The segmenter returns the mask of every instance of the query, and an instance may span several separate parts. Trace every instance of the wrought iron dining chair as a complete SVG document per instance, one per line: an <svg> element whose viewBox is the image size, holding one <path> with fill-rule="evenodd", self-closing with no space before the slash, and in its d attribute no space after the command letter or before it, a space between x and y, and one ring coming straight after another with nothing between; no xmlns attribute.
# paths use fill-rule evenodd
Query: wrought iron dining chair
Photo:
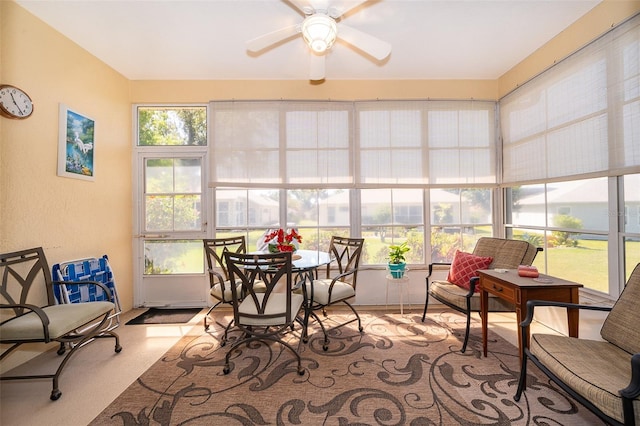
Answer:
<svg viewBox="0 0 640 426"><path fill-rule="evenodd" d="M358 322L358 331L363 332L361 320L356 310L349 301L356 296L356 288L359 264L364 244L364 239L332 236L329 251L333 261L327 265L325 278L314 279L312 283L307 283L307 291L309 314L317 320L321 327L324 335L323 349L328 351L328 335L331 331L356 321ZM339 303L343 303L350 308L355 317L328 329L313 311L322 310L324 317L327 317L326 308ZM332 275L332 270L336 270L338 274Z"/></svg>
<svg viewBox="0 0 640 426"><path fill-rule="evenodd" d="M204 318L204 330L208 332L209 326L208 319L214 308L224 303L231 305L233 301L231 290L233 286L240 286L239 282L234 282L230 280L229 274L224 253L228 252L237 253L246 253L246 241L244 236L239 236L235 237L221 238L203 240L208 269L210 289L210 294L216 301L210 308ZM234 322L231 322L225 326L225 337L222 342L226 341L227 332Z"/></svg>
<svg viewBox="0 0 640 426"><path fill-rule="evenodd" d="M291 333L295 326L297 316L303 305L304 295L293 292L292 252L280 253L243 254L226 251L224 255L230 280L239 284L231 287L234 325L241 333L239 338L233 342L225 357L224 373L228 374L231 370L230 356L244 343L249 349L252 341L271 341L279 343L289 349L296 356L298 373L303 376L304 372L298 350L280 337L287 333ZM265 286L258 291L257 287Z"/></svg>

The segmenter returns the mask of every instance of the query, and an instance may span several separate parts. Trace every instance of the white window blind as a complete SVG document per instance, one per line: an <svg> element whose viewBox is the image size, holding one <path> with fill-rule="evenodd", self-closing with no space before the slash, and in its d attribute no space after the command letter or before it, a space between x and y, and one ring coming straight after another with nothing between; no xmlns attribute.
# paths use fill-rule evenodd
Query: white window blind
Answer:
<svg viewBox="0 0 640 426"><path fill-rule="evenodd" d="M211 130L212 162L211 177L217 186L290 184L301 185L313 183L316 187L324 185L349 184L353 180L351 129L352 102L250 101L211 102L212 114Z"/></svg>
<svg viewBox="0 0 640 426"><path fill-rule="evenodd" d="M495 103L478 101L377 101L373 102L356 102L358 124L359 183L363 185L403 185L495 183L496 146L495 141Z"/></svg>
<svg viewBox="0 0 640 426"><path fill-rule="evenodd" d="M640 54L640 18L636 17L592 43L513 92L500 101L500 120L503 139L503 181L509 183L566 177L577 177L592 174L610 175L640 168Z"/></svg>
<svg viewBox="0 0 640 426"><path fill-rule="evenodd" d="M368 101L354 102L252 101L211 102L212 114L210 132L212 186L280 186L310 188L359 187L387 185L415 187L430 184L496 184L496 103L489 101Z"/></svg>

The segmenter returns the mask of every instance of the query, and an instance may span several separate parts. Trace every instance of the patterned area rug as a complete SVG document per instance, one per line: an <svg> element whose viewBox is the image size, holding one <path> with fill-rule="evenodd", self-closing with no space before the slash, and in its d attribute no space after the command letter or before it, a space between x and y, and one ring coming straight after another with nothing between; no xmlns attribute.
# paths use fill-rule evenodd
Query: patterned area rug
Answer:
<svg viewBox="0 0 640 426"><path fill-rule="evenodd" d="M223 375L224 358L228 346L220 347L221 329L212 327L207 334L199 325L172 348L95 419L92 425L192 425L292 425L595 425L603 424L583 407L577 405L554 386L533 365L529 369L528 387L519 403L513 401L519 373L517 348L492 333L488 358L481 355L480 329L478 324L465 354L459 352L464 329L464 317L448 312L430 314L423 324L418 314L409 316L371 311L362 314L364 332L360 335L353 323L338 330L331 338L328 351L322 351L322 337L316 324L310 324L311 340L299 347L305 369L304 376L297 375L295 358L289 350L278 344L255 343L250 348L242 344L232 356L231 373ZM286 337L297 347L299 339L299 328ZM346 312L329 312L329 318L339 320L347 316ZM231 316L218 321L224 324Z"/></svg>

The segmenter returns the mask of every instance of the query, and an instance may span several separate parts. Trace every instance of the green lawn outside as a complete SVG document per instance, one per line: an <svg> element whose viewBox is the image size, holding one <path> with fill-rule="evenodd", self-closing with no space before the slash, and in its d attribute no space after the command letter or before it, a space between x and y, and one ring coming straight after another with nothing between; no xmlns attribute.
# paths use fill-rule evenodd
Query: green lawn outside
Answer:
<svg viewBox="0 0 640 426"><path fill-rule="evenodd" d="M607 241L595 240L578 240L578 247L553 247L538 255L534 263L540 270L545 271L545 257L548 263L547 268L547 274L580 283L589 288L607 293L609 284L608 275ZM635 266L640 260L640 242L626 242L626 272L627 278Z"/></svg>

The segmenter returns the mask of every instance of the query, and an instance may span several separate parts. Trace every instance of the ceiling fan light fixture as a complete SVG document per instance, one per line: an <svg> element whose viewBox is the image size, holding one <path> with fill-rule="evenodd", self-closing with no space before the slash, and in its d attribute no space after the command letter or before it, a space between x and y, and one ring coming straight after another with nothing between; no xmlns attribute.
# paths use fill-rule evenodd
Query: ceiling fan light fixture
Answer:
<svg viewBox="0 0 640 426"><path fill-rule="evenodd" d="M327 15L322 13L316 13L316 14L306 17L302 24L302 34L305 41L312 50L318 53L321 53L332 47L335 41L337 36L337 26L335 20Z"/></svg>

